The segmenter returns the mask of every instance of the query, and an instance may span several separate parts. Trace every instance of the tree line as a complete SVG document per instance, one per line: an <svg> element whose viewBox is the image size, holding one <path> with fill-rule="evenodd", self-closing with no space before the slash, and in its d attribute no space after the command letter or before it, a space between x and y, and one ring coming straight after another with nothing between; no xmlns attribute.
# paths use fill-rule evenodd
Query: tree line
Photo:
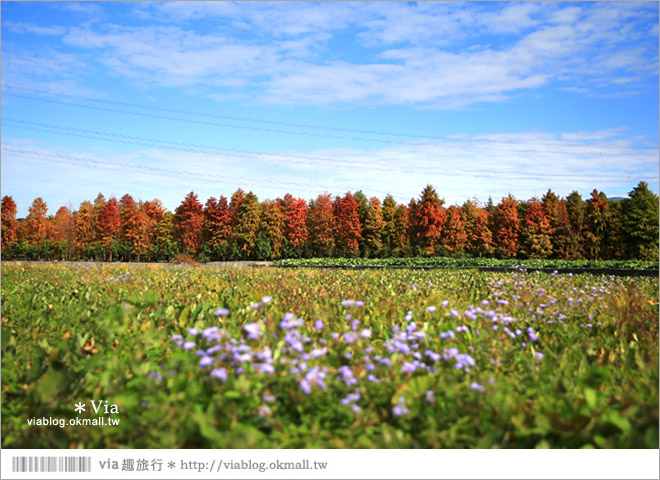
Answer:
<svg viewBox="0 0 660 480"><path fill-rule="evenodd" d="M550 190L540 198L521 201L508 194L496 205L490 199L484 206L473 200L447 208L432 185L425 186L419 197L406 204L398 204L390 194L382 201L376 197L368 198L360 191L339 196L324 193L309 201L291 196L260 202L255 194L238 189L231 197L211 197L203 205L194 192L189 193L173 213L168 211L159 200L137 201L130 195L107 199L100 193L93 202L83 201L77 210L62 205L54 215L48 215L47 205L41 197L33 200L26 218L17 220L17 207L11 196L3 196L1 205L2 255L4 259L86 260L109 261L169 261L183 252L202 261L233 260L261 260L286 258L342 256L346 257L435 256L515 258L601 259L658 259L658 199L645 182L640 182L625 199L610 200L596 189L584 200L576 190L563 199Z"/></svg>

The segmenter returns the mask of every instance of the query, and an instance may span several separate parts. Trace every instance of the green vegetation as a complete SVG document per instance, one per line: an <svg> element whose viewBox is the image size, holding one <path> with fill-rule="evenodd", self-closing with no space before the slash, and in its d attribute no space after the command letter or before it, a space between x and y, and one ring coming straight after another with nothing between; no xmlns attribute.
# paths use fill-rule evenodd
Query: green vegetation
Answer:
<svg viewBox="0 0 660 480"><path fill-rule="evenodd" d="M403 258L393 257L391 258L322 258L284 259L275 261L273 265L295 266L425 266L455 268L488 267L523 267L529 270L546 268L592 268L658 270L658 262L639 260L572 260L550 259L524 259L464 258L436 257L413 257Z"/></svg>
<svg viewBox="0 0 660 480"><path fill-rule="evenodd" d="M658 279L536 274L532 272L494 273L472 271L259 269L212 269L201 267L20 265L2 265L2 446L12 448L528 448L658 448ZM90 401L117 404L119 412L102 416L121 420L118 426L28 426L29 418L95 418ZM76 414L73 404L84 401L88 411Z"/></svg>

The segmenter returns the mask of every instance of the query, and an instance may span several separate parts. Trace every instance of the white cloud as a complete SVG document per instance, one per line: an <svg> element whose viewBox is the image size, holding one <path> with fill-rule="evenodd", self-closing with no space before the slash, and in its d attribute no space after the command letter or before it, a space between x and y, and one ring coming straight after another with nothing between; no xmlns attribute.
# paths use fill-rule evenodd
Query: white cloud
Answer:
<svg viewBox="0 0 660 480"><path fill-rule="evenodd" d="M62 38L63 45L91 64L95 61L115 75L141 80L142 85L199 86L210 99L251 98L255 101L297 105L404 104L427 108L460 108L482 102L502 102L515 95L555 83L561 88L592 94L613 94L602 90L615 85L618 95L638 91L639 84L658 74L657 37L645 27L658 12L644 4L597 3L578 6L555 3L511 3L499 4L422 2L413 7L403 3L283 2L236 3L224 2L157 2L135 5L132 11L146 21L142 28L109 24L71 28ZM66 9L98 12L98 5L70 3ZM217 20L217 28L197 30L196 20ZM354 41L354 49L333 50L332 41ZM10 23L10 28L27 30L34 27Z"/></svg>
<svg viewBox="0 0 660 480"><path fill-rule="evenodd" d="M61 35L66 32L66 28L62 26L45 26L28 23L9 21L3 22L3 26L7 28L14 33L27 33L39 35Z"/></svg>
<svg viewBox="0 0 660 480"><path fill-rule="evenodd" d="M160 198L169 209L174 209L189 191L194 190L202 201L211 196L230 195L238 188L254 191L261 199L281 197L286 193L309 199L324 191L336 194L362 189L367 195L382 198L389 192L400 202L405 203L417 196L427 183L433 184L448 204L460 204L478 194L483 201L491 195L495 202L510 192L521 200L543 195L549 187L562 197L577 189L585 197L594 187L611 195L624 195L641 180L646 180L657 193L658 185L657 149L632 149L639 140L628 137L624 128L556 133L526 131L474 136L465 135L429 143L408 143L376 148L331 148L307 151L292 150L282 154L248 155L221 153L214 155L147 148L121 153L108 148L90 150L54 146L46 142L35 142L19 138L4 138L2 146L34 151L43 154L64 155L105 162L98 164L46 157L26 158L3 150L2 186L9 193L23 189L26 195L43 196L50 205L65 205L64 195L75 195L74 204L93 199L100 190L107 196L128 193L143 199ZM44 186L49 180L51 187Z"/></svg>

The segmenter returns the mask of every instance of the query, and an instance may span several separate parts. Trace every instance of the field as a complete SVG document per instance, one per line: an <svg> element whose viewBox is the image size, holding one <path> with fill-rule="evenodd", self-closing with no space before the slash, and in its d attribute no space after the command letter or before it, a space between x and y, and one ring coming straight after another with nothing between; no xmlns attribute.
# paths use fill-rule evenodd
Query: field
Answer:
<svg viewBox="0 0 660 480"><path fill-rule="evenodd" d="M208 267L14 264L2 266L2 447L16 448L658 448L658 278L639 278L550 274L529 272L499 273L464 270L422 271L418 270L214 269ZM29 418L119 418L118 426L31 426ZM86 403L86 413L75 413L74 403ZM103 406L95 414L91 401Z"/></svg>

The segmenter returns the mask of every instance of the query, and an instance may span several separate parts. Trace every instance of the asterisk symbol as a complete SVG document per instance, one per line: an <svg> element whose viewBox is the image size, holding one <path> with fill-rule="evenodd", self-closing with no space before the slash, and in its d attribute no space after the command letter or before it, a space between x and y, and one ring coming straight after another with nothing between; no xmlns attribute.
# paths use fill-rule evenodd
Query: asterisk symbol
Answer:
<svg viewBox="0 0 660 480"><path fill-rule="evenodd" d="M175 464L176 465L174 461L170 461L169 463L168 461L168 468L172 469L175 468Z"/></svg>
<svg viewBox="0 0 660 480"><path fill-rule="evenodd" d="M85 410L85 404L82 402L78 402L80 403L75 404L75 409L77 413L84 412Z"/></svg>

